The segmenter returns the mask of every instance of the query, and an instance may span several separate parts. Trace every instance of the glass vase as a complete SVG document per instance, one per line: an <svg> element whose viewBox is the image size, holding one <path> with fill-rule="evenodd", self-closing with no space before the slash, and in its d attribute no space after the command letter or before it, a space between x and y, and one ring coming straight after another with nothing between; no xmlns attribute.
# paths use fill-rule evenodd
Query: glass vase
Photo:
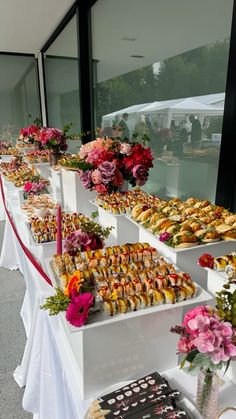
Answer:
<svg viewBox="0 0 236 419"><path fill-rule="evenodd" d="M218 401L220 381L218 375L213 372L202 371L198 374L197 391L196 406L203 419L216 419L218 411Z"/></svg>
<svg viewBox="0 0 236 419"><path fill-rule="evenodd" d="M61 158L62 154L61 152L53 151L50 150L49 155L49 160L50 166L56 166L58 162L59 159Z"/></svg>

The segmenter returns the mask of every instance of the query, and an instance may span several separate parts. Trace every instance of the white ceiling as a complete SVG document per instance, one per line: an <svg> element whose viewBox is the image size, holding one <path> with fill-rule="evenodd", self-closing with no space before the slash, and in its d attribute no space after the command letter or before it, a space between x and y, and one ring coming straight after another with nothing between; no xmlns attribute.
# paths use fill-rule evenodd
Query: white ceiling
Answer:
<svg viewBox="0 0 236 419"><path fill-rule="evenodd" d="M102 81L110 78L176 55L230 36L233 0L99 0L92 9L93 53L93 58L98 60L98 80ZM145 56L143 58L130 58L132 54ZM125 37L132 38L136 41L121 40Z"/></svg>
<svg viewBox="0 0 236 419"><path fill-rule="evenodd" d="M195 48L226 38L230 36L233 0L98 0L92 9L92 26L93 58L98 60L98 82L114 77ZM0 0L0 51L16 52L37 54L59 23L75 0ZM74 17L46 53L50 55L77 57L76 26ZM23 72L22 65L17 66L10 64L10 56L3 65L0 61L0 87L16 84ZM58 72L56 85L63 85L66 75ZM130 58L131 54L142 55L145 58ZM134 39L134 41L122 40L126 37Z"/></svg>
<svg viewBox="0 0 236 419"><path fill-rule="evenodd" d="M74 2L74 0L0 0L0 51L28 53L38 53L42 47L56 28Z"/></svg>

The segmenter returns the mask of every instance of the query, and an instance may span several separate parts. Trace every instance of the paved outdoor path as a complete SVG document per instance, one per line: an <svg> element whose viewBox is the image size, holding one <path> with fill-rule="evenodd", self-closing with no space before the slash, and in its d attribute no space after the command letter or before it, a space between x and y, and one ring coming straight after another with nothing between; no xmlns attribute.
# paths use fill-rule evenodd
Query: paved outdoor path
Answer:
<svg viewBox="0 0 236 419"><path fill-rule="evenodd" d="M27 419L32 418L32 414L25 412L22 407L22 400L24 389L20 389L14 380L13 375L14 369L20 364L24 349L26 338L22 320L20 316L20 310L22 305L25 289L24 281L22 275L17 271L10 271L0 267L0 419ZM4 222L0 222L0 246L1 248L4 229Z"/></svg>

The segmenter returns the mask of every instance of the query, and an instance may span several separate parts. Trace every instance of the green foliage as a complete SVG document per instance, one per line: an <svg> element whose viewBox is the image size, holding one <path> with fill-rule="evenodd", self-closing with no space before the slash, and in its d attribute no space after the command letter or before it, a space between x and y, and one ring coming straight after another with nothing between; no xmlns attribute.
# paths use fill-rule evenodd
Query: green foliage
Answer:
<svg viewBox="0 0 236 419"><path fill-rule="evenodd" d="M114 227L113 226L104 228L99 224L94 221L88 220L90 221L85 221L81 222L80 227L83 231L89 234L94 233L98 234L102 239L108 238L108 237L110 233Z"/></svg>
<svg viewBox="0 0 236 419"><path fill-rule="evenodd" d="M217 304L216 305L217 313L222 320L227 321L231 323L233 327L236 327L236 291L235 289L233 293L229 291L230 285L230 280L224 285L222 290L216 293L217 295L216 300Z"/></svg>
<svg viewBox="0 0 236 419"><path fill-rule="evenodd" d="M97 212L99 211L96 211L91 214L92 219L96 219L97 218L99 213Z"/></svg>
<svg viewBox="0 0 236 419"><path fill-rule="evenodd" d="M70 299L66 296L65 295L61 289L57 287L56 289L55 287L56 295L52 296L46 298L46 302L42 305L39 307L44 310L49 310L49 315L56 315L60 312L62 311L66 311L70 302Z"/></svg>

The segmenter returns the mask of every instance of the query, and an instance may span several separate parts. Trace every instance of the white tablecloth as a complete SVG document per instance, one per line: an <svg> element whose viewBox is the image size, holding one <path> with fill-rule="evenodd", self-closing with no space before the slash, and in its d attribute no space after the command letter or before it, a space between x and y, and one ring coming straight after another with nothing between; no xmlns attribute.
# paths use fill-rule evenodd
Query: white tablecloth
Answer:
<svg viewBox="0 0 236 419"><path fill-rule="evenodd" d="M92 400L83 401L80 394L78 380L79 372L68 337L68 330L64 325L59 316L50 316L39 308L46 296L51 295L54 291L44 280L27 258L20 246L10 224L7 219L0 265L13 269L19 267L25 279L26 291L21 313L27 336L27 340L21 364L15 369L14 378L21 387L26 386L23 398L23 408L34 414L34 419L84 419L85 413ZM29 242L29 232L15 203L12 198L8 203L21 238L39 260L43 262L38 251L38 247ZM183 389L189 398L193 400L195 393L195 379L175 369L166 373L173 381L173 385ZM221 394L221 403L222 407L234 404L235 387L228 382ZM236 418L229 413L222 418ZM96 342L94 342L94 350L96 350Z"/></svg>

